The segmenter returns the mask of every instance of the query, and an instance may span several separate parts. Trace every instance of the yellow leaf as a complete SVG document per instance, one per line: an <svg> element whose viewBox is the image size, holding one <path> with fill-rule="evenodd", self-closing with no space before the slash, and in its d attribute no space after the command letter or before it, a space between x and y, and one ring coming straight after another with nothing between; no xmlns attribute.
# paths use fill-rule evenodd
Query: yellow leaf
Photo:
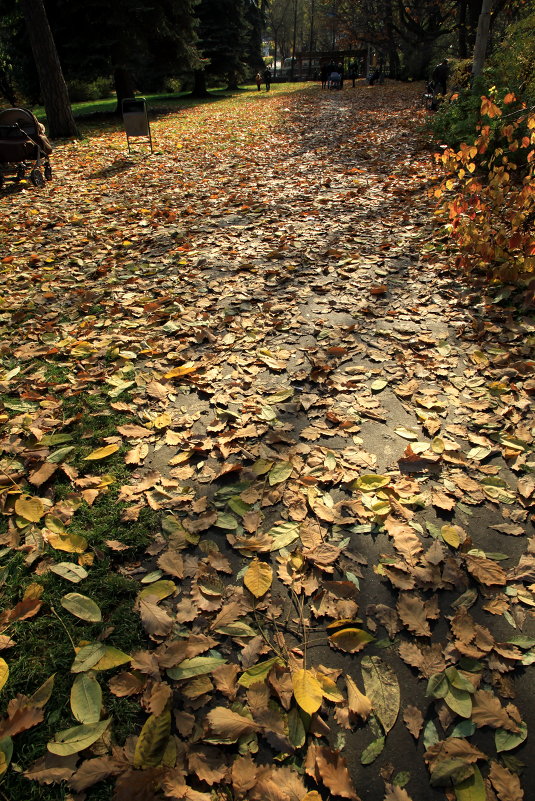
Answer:
<svg viewBox="0 0 535 801"><path fill-rule="evenodd" d="M375 639L370 633L358 628L346 628L329 635L329 642L335 647L343 651L351 653L355 653L363 649L367 644Z"/></svg>
<svg viewBox="0 0 535 801"><path fill-rule="evenodd" d="M34 582L27 586L24 592L22 600L35 600L40 598L43 594L44 590L44 586L40 584Z"/></svg>
<svg viewBox="0 0 535 801"><path fill-rule="evenodd" d="M92 666L92 669L96 671L102 670L106 670L117 667L130 661L131 657L122 651L111 646L104 646L104 653L97 663Z"/></svg>
<svg viewBox="0 0 535 801"><path fill-rule="evenodd" d="M151 715L144 724L137 740L134 755L134 768L144 768L155 767L161 764L170 735L171 729L171 713L169 709L165 709L160 715Z"/></svg>
<svg viewBox="0 0 535 801"><path fill-rule="evenodd" d="M461 542L461 534L464 534L463 530L459 526L451 525L445 525L441 527L441 535L443 540L453 548L458 548ZM464 540L464 536L462 539Z"/></svg>
<svg viewBox="0 0 535 801"><path fill-rule="evenodd" d="M15 503L15 510L18 515L26 520L33 522L38 522L45 512L43 504L39 498L25 495L21 495Z"/></svg>
<svg viewBox="0 0 535 801"><path fill-rule="evenodd" d="M168 427L172 425L172 417L166 412L153 419L150 423L146 424L148 428L162 429Z"/></svg>
<svg viewBox="0 0 535 801"><path fill-rule="evenodd" d="M4 659L0 657L0 690L3 688L7 681L9 674L9 669L8 665Z"/></svg>
<svg viewBox="0 0 535 801"><path fill-rule="evenodd" d="M165 374L164 373L164 378L168 379L171 378L179 377L195 372L198 368L198 366L191 362L189 362L177 367L172 369Z"/></svg>
<svg viewBox="0 0 535 801"><path fill-rule="evenodd" d="M323 696L322 687L318 681L309 670L300 669L294 672L292 678L293 692L297 703L307 714L312 715L320 708Z"/></svg>
<svg viewBox="0 0 535 801"><path fill-rule="evenodd" d="M328 700L338 703L344 701L344 696L334 680L324 674L316 671L315 676L321 688L323 696Z"/></svg>
<svg viewBox="0 0 535 801"><path fill-rule="evenodd" d="M107 457L111 455L119 450L119 445L115 443L116 444L110 444L101 448L95 450L85 457L84 456L84 460L99 460Z"/></svg>
<svg viewBox="0 0 535 801"><path fill-rule="evenodd" d="M82 553L86 550L88 545L87 541L83 536L75 534L65 534L67 535L56 534L52 532L46 532L46 539L49 545L55 549L71 553Z"/></svg>
<svg viewBox="0 0 535 801"><path fill-rule="evenodd" d="M270 565L255 558L244 575L244 583L255 598L259 598L265 594L271 586L273 579L273 572Z"/></svg>

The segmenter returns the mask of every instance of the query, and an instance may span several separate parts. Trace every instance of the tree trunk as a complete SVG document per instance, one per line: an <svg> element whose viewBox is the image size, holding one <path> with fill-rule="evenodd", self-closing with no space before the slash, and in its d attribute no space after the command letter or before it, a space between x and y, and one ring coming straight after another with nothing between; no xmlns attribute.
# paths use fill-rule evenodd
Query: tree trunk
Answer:
<svg viewBox="0 0 535 801"><path fill-rule="evenodd" d="M114 87L116 92L117 100L116 113L121 115L122 109L122 99L134 97L135 91L135 86L133 77L130 71L124 67L115 67L114 72Z"/></svg>
<svg viewBox="0 0 535 801"><path fill-rule="evenodd" d="M483 0L479 20L474 50L472 70L472 79L477 78L481 73L483 69L488 42L489 38L490 20L491 0Z"/></svg>
<svg viewBox="0 0 535 801"><path fill-rule="evenodd" d="M228 73L227 88L230 91L234 91L239 89L236 72L233 70Z"/></svg>
<svg viewBox="0 0 535 801"><path fill-rule="evenodd" d="M389 75L393 78L397 78L400 71L400 64L399 55L395 40L394 33L393 12L391 0L389 0L385 5L385 13L384 26L387 39L387 44L389 64Z"/></svg>
<svg viewBox="0 0 535 801"><path fill-rule="evenodd" d="M48 133L51 138L79 136L76 125L73 117L66 86L54 41L42 0L22 0L22 5L31 48L37 71L48 123Z"/></svg>
<svg viewBox="0 0 535 801"><path fill-rule="evenodd" d="M206 87L206 75L204 70L194 70L194 87L191 93L191 97L198 98L203 98L210 97Z"/></svg>

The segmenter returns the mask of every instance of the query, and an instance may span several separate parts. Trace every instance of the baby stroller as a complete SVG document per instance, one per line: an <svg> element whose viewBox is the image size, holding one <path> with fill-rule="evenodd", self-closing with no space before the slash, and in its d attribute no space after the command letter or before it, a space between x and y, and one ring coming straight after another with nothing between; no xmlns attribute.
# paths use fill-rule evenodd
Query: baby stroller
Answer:
<svg viewBox="0 0 535 801"><path fill-rule="evenodd" d="M38 187L44 186L45 180L51 180L52 174L49 157L53 149L44 132L44 127L30 111L22 108L11 108L0 111L0 189L3 185L6 177L11 175L14 181L20 181L25 177L27 168L30 170L29 177L32 184Z"/></svg>

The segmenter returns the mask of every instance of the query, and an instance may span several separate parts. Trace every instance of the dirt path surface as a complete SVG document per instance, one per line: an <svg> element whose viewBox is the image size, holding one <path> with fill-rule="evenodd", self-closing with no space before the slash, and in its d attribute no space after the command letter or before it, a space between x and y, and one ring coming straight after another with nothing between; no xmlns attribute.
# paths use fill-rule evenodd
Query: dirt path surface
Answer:
<svg viewBox="0 0 535 801"><path fill-rule="evenodd" d="M427 191L433 176L431 153L422 147L417 88L388 84L378 87L247 94L159 118L152 126L157 152L150 157L124 156L124 134L104 128L97 136L58 147L54 155L55 182L41 191L12 189L6 194L5 294L0 319L2 337L3 473L18 484L4 500L4 546L28 553L28 575L44 576L62 559L88 566L104 558L139 591L135 603L150 644L111 677L97 659L74 673L98 678L105 693L141 702L139 723L124 747L105 739L29 769L28 779L68 781L75 798L98 799L98 780L117 775L116 799L186 798L206 801L224 785L219 798L283 801L337 797L374 801L518 799L535 776L527 758L526 726L534 718L528 673L534 660L535 548L529 511L534 498L533 421L530 413L533 325L498 295L486 297L462 285L429 242L432 219ZM115 472L114 502L121 508L126 535L95 543L72 498L96 511L108 499ZM88 397L118 424L96 443L86 428L58 457L59 434L78 430L72 403ZM131 545L128 532L149 509L161 516L163 533L153 529L147 551ZM75 551L69 532L87 537L86 549ZM109 634L92 632L83 642L105 642ZM23 504L37 496L41 514ZM98 416L88 404L84 420Z"/></svg>

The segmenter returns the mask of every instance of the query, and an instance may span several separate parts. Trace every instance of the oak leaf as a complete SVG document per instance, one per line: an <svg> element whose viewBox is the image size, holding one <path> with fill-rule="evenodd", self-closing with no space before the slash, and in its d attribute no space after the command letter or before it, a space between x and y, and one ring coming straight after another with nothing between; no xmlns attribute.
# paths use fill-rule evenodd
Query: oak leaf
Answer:
<svg viewBox="0 0 535 801"><path fill-rule="evenodd" d="M408 705L405 709L403 716L403 720L408 730L416 740L417 739L423 726L424 720L421 710L412 705Z"/></svg>
<svg viewBox="0 0 535 801"><path fill-rule="evenodd" d="M504 767L496 761L492 761L489 774L489 778L492 785L497 794L500 801L523 801L524 797L524 792L521 787L519 776Z"/></svg>
<svg viewBox="0 0 535 801"><path fill-rule="evenodd" d="M402 621L409 630L418 636L422 636L426 637L430 636L431 632L427 619L425 602L418 595L406 593L400 593L396 607L399 616Z"/></svg>
<svg viewBox="0 0 535 801"><path fill-rule="evenodd" d="M519 731L519 727L509 716L497 697L487 690L477 690L473 696L471 718L478 728L487 725L496 728L502 728L515 733Z"/></svg>

